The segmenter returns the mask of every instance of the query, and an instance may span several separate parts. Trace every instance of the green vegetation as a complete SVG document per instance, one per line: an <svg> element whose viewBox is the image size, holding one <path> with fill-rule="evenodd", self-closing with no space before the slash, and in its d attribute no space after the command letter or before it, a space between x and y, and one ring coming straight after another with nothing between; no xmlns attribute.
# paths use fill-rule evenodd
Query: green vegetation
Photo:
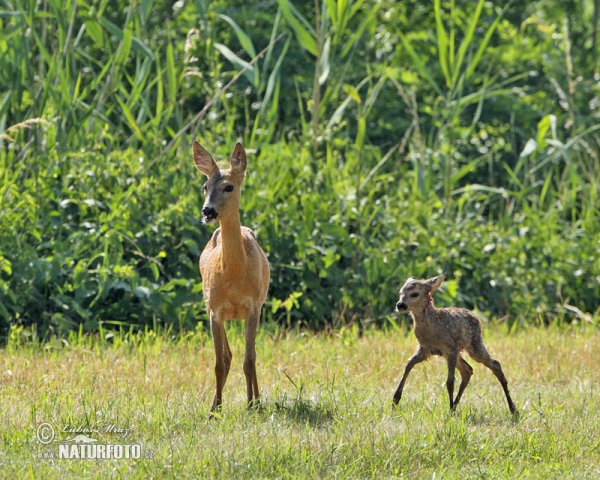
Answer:
<svg viewBox="0 0 600 480"><path fill-rule="evenodd" d="M447 413L446 362L435 358L413 369L397 411L392 411L392 397L408 357L414 353L416 340L404 330L368 330L361 338L357 326L328 335L284 335L263 329L257 343L259 383L264 403L259 411L247 413L245 402L245 381L242 369L243 335L240 323L231 323L228 334L235 359L225 391L223 417L213 422L207 417L214 390L212 341L203 331L173 338L154 334L116 335L108 339L72 334L64 341L54 340L44 344L26 343L15 331L6 350L1 351L2 401L0 411L0 477L9 478L399 478L597 478L600 473L600 414L599 410L600 338L595 332L580 329L528 329L509 336L496 329L485 331L486 346L501 361L522 417L519 422L512 421L500 386L490 371L471 360L475 373L455 416ZM132 429L126 443L139 442L144 450L152 450L153 459L127 460L41 460L38 453L58 452L58 444L73 436L60 431L66 427L98 429L103 433L88 435L102 443L119 443L118 436L104 433L104 425ZM51 423L56 431L55 442L43 446L35 437L41 422Z"/></svg>
<svg viewBox="0 0 600 480"><path fill-rule="evenodd" d="M168 328L189 331L206 318L196 260L213 230L200 223L203 178L193 168L189 144L196 137L223 162L240 138L249 151L249 172L243 194L242 222L255 230L272 266L272 283L264 316L282 325L333 326L390 322L397 289L406 277L451 273L437 303L477 308L485 318L506 318L509 324L545 324L556 321L598 322L600 290L600 105L598 29L598 2L542 0L529 2L405 1L265 1L255 8L242 1L157 2L150 0L0 0L0 333L6 337L12 325L40 338L106 329Z"/></svg>

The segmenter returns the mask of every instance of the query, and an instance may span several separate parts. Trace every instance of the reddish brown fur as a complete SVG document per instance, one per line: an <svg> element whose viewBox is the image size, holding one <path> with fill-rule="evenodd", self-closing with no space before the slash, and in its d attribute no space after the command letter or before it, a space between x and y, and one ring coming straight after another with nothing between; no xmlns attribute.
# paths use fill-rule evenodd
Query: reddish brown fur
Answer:
<svg viewBox="0 0 600 480"><path fill-rule="evenodd" d="M483 342L480 320L469 310L454 308L435 309L431 294L439 287L447 275L443 274L428 280L415 280L414 277L409 278L400 291L400 297L396 307L399 312L410 311L414 321L414 329L419 345L417 352L409 361L394 397L394 403L397 404L401 398L405 382L413 367L433 355L443 356L448 364L448 373L447 386L451 411L454 411L473 373L471 366L459 354L465 349L473 359L489 368L499 380L505 393L511 413L518 414L508 390L507 383L500 364L489 355ZM461 383L456 398L453 398L455 368L461 373Z"/></svg>
<svg viewBox="0 0 600 480"><path fill-rule="evenodd" d="M241 226L239 214L240 192L246 170L246 154L241 144L237 143L231 158L231 169L221 171L212 158L197 141L192 146L196 167L210 178L205 186L206 199L203 209L206 223L212 223L215 219L221 223L202 253L199 263L205 301L209 312L216 357L215 371L217 384L211 412L218 410L222 403L222 392L231 366L232 356L225 333L224 324L226 320L245 320L245 351L244 371L246 378L248 403L250 407L259 402L259 395L255 363L255 339L262 307L267 294L270 276L267 258L260 247L252 230Z"/></svg>

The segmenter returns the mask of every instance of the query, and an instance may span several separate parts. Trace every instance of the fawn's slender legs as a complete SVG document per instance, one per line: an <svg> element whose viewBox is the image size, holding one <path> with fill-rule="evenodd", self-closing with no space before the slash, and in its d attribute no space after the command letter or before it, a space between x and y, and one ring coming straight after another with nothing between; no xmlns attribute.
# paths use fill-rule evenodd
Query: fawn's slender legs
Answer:
<svg viewBox="0 0 600 480"><path fill-rule="evenodd" d="M222 403L222 392L231 366L232 358L232 354L229 347L223 323L219 320L212 311L210 317L211 328L214 342L216 362L215 363L216 387L216 391L211 410L213 412L218 411Z"/></svg>
<svg viewBox="0 0 600 480"><path fill-rule="evenodd" d="M513 402L508 389L507 381L502 370L500 362L492 358L487 351L482 342L481 344L473 348L469 353L469 354L473 359L489 368L497 378L501 384L507 399L509 410L514 415L518 415L518 411Z"/></svg>
<svg viewBox="0 0 600 480"><path fill-rule="evenodd" d="M420 347L416 354L411 357L406 365L404 373L399 385L395 393L393 398L393 402L397 405L401 398L405 382L410 372L415 365L422 362L427 359L427 356Z"/></svg>
<svg viewBox="0 0 600 480"><path fill-rule="evenodd" d="M455 410L461 398L463 393L467 386L473 373L472 367L459 355L456 367L459 371L461 375L461 383L456 397L453 403L453 410Z"/></svg>
<svg viewBox="0 0 600 480"><path fill-rule="evenodd" d="M247 390L248 408L252 408L260 403L256 369L256 361L255 340L259 322L261 309L257 308L249 318L245 320L245 357L243 367L246 379Z"/></svg>
<svg viewBox="0 0 600 480"><path fill-rule="evenodd" d="M455 370L457 365L458 355L459 355L458 351L453 351L448 354L447 358L448 374L446 384L448 392L450 406L450 410L453 411L454 409L454 386Z"/></svg>

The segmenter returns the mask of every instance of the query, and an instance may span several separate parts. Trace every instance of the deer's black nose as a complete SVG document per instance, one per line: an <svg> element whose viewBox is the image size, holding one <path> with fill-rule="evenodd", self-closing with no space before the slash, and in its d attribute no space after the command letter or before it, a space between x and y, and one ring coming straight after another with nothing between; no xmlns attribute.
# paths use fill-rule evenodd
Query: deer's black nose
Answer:
<svg viewBox="0 0 600 480"><path fill-rule="evenodd" d="M398 302L396 305L396 309L400 312L405 311L407 310L407 306L406 304L402 302Z"/></svg>
<svg viewBox="0 0 600 480"><path fill-rule="evenodd" d="M217 217L217 213L213 207L206 206L202 208L202 213L206 218L213 219Z"/></svg>

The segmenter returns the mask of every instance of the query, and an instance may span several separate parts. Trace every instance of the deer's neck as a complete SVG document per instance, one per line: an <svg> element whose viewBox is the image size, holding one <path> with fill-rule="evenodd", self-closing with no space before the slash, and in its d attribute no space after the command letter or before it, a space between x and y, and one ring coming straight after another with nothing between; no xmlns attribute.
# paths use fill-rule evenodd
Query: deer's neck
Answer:
<svg viewBox="0 0 600 480"><path fill-rule="evenodd" d="M428 294L427 302L424 307L419 310L413 311L411 313L415 324L422 323L427 323L428 319L432 318L434 313L436 309L434 305L433 300L430 294Z"/></svg>
<svg viewBox="0 0 600 480"><path fill-rule="evenodd" d="M220 220L222 253L222 262L225 269L233 268L245 264L246 260L246 254L244 246L244 242L241 231L241 227L239 213L236 212Z"/></svg>

